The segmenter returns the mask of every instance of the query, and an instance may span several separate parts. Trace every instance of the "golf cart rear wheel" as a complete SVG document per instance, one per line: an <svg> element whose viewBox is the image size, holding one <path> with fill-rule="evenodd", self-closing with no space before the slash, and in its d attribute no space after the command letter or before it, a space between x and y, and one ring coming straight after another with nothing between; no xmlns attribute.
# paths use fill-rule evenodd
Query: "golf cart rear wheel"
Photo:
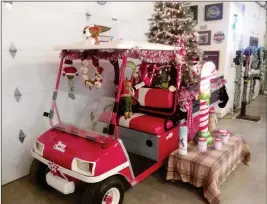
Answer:
<svg viewBox="0 0 267 204"><path fill-rule="evenodd" d="M124 187L123 183L118 177L114 176L112 177L107 179L101 182L94 184L88 184L85 188L82 194L81 199L81 204L121 204L123 203L124 193Z"/></svg>
<svg viewBox="0 0 267 204"><path fill-rule="evenodd" d="M50 189L51 187L47 184L46 179L46 175L48 171L47 172L48 167L47 166L36 159L34 159L31 165L30 170L30 176L32 181L36 183L41 187L46 189Z"/></svg>

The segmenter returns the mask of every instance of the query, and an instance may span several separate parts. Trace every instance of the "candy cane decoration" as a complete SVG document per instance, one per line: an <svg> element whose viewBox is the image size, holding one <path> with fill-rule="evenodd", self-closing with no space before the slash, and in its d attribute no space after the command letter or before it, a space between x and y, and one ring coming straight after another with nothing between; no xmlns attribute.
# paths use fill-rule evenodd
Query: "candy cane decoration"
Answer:
<svg viewBox="0 0 267 204"><path fill-rule="evenodd" d="M201 73L200 92L199 101L200 99L200 118L199 131L198 135L201 137L205 137L207 140L209 145L213 143L213 138L211 134L208 129L210 105L211 91L211 82L216 76L216 68L213 62L207 62L203 65Z"/></svg>

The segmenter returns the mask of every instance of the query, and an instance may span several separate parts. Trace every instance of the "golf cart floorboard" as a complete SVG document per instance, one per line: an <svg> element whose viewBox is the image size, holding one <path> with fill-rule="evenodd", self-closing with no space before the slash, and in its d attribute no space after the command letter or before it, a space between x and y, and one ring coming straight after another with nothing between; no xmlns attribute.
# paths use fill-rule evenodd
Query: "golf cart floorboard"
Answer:
<svg viewBox="0 0 267 204"><path fill-rule="evenodd" d="M129 158L130 159L134 174L136 176L140 175L142 173L150 167L154 165L154 164L158 162L151 159L141 156L138 155L130 152L128 152Z"/></svg>

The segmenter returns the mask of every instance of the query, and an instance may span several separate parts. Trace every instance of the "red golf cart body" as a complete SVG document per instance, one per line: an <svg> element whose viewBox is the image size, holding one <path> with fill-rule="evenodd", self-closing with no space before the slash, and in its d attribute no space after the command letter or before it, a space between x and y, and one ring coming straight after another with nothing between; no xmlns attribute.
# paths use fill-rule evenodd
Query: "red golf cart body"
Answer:
<svg viewBox="0 0 267 204"><path fill-rule="evenodd" d="M180 48L164 45L149 43L144 43L117 41L113 41L94 45L88 44L84 42L70 45L56 47L57 50L62 50L61 54L61 58L55 90L52 98L53 100L50 112L44 114L47 116L52 127L40 136L38 137L35 145L31 152L32 156L44 164L49 168L49 172L46 176L46 182L51 186L65 194L74 193L76 184L80 182L87 183L98 183L115 176L121 178L126 181L132 186L134 186L146 178L162 166L171 152L178 148L179 130L179 126L185 123L186 115L179 112L178 99L179 84L176 85L177 89L173 92L166 89L143 87L137 90L135 94L136 100L139 105L139 109L134 113L130 119L126 119L119 113L120 105L120 94L122 89L127 60L128 58L135 59L139 59L141 63L158 64L165 64L173 62L179 53ZM121 62L121 68L117 71L114 81L117 86L116 93L114 97L99 96L96 103L98 107L101 111L98 115L91 111L79 109L86 117L91 114L94 119L89 128L80 127L79 116L74 125L64 121L61 114L71 109L70 108L60 109L58 103L60 93L59 88L64 59L78 60L85 59L91 59L92 55L96 57L100 60L119 61ZM199 104L197 100L193 104L193 130L190 135L195 135L198 130L199 123L198 112ZM218 100L218 90L213 93L211 102L214 106ZM77 106L83 106L78 104L80 99L77 98ZM90 108L91 103L84 106ZM112 203L112 201L104 201L107 203Z"/></svg>

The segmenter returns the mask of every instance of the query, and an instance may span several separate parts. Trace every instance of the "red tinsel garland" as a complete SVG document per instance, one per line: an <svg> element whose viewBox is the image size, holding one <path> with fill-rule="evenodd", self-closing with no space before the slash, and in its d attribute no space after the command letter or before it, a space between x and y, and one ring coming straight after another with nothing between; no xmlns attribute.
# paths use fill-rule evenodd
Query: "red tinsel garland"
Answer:
<svg viewBox="0 0 267 204"><path fill-rule="evenodd" d="M185 106L185 107L187 111L187 119L186 124L188 128L188 135L190 135L192 131L193 123L193 102L192 101L188 102Z"/></svg>
<svg viewBox="0 0 267 204"><path fill-rule="evenodd" d="M168 51L156 50L157 51L151 50L141 50L137 48L131 48L133 49L125 50L87 50L83 51L75 50L63 50L60 55L60 57L65 57L65 59L69 59L73 60L78 59L91 59L91 56L97 57L98 59L107 60L114 60L121 59L125 56L143 61L149 63L167 63L173 61L175 58L178 50L179 53L180 49Z"/></svg>
<svg viewBox="0 0 267 204"><path fill-rule="evenodd" d="M178 100L181 107L184 107L184 103L185 104L193 100L197 100L199 96L199 90L195 91L191 91L184 87L182 87L180 92ZM217 82L211 83L211 92L212 92L219 89L224 85L225 85L227 81L224 79L219 79Z"/></svg>
<svg viewBox="0 0 267 204"><path fill-rule="evenodd" d="M222 86L223 88L223 84L224 86L227 82L227 80L225 79L219 79L217 82L211 83L211 92L212 92L221 88Z"/></svg>

